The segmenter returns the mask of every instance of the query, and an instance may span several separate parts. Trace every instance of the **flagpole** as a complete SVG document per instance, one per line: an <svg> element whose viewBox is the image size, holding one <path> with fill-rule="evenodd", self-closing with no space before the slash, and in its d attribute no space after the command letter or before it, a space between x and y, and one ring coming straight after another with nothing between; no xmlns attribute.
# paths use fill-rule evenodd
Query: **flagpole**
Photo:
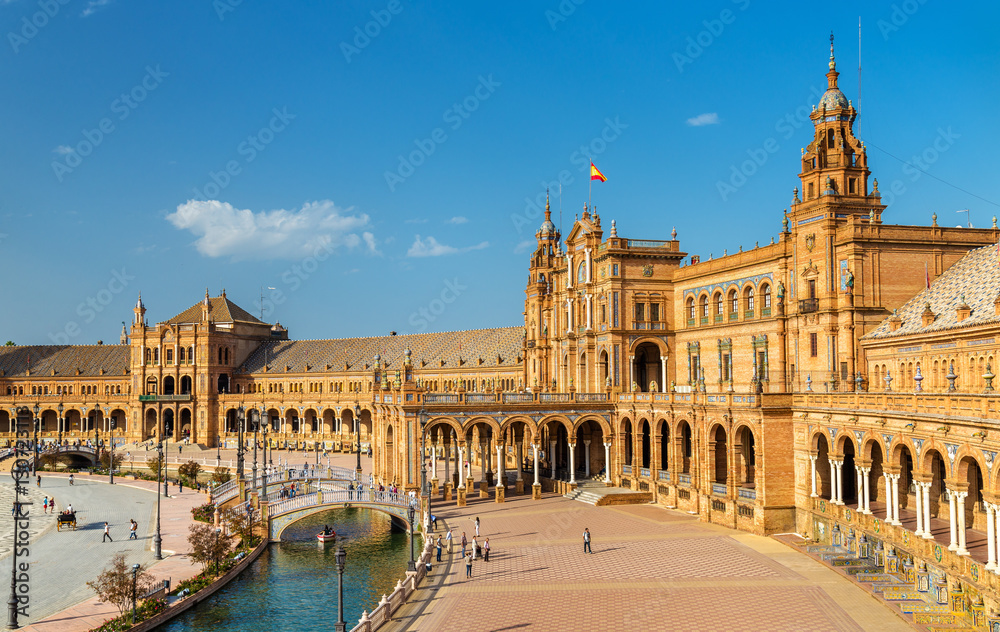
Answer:
<svg viewBox="0 0 1000 632"><path fill-rule="evenodd" d="M592 193L593 171L594 166L591 158L590 163L591 169L588 175L589 177L588 205L588 208L592 205Z"/></svg>

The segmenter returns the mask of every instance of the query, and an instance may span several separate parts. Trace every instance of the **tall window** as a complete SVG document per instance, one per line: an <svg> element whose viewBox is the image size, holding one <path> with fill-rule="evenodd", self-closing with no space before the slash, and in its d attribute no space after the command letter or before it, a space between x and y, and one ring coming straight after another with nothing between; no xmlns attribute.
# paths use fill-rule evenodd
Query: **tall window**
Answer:
<svg viewBox="0 0 1000 632"><path fill-rule="evenodd" d="M730 309L730 314L738 314L738 299L737 295L736 290L732 290L729 295Z"/></svg>
<svg viewBox="0 0 1000 632"><path fill-rule="evenodd" d="M810 333L810 357L818 357L818 333Z"/></svg>
<svg viewBox="0 0 1000 632"><path fill-rule="evenodd" d="M644 303L635 303L635 321L644 321Z"/></svg>
<svg viewBox="0 0 1000 632"><path fill-rule="evenodd" d="M755 300L753 287L748 287L745 291L744 295L745 301L745 307L746 311L750 312L754 312L754 302Z"/></svg>
<svg viewBox="0 0 1000 632"><path fill-rule="evenodd" d="M717 293L714 298L716 306L716 315L722 315L724 310L723 303L723 297L721 293Z"/></svg>
<svg viewBox="0 0 1000 632"><path fill-rule="evenodd" d="M693 298L689 298L687 302L687 306L688 318L692 320L696 317L696 310L694 300Z"/></svg>
<svg viewBox="0 0 1000 632"><path fill-rule="evenodd" d="M762 290L763 308L768 309L771 307L771 289L769 285L764 285Z"/></svg>
<svg viewBox="0 0 1000 632"><path fill-rule="evenodd" d="M707 295L703 295L701 298L701 316L705 318L709 317L709 299Z"/></svg>
<svg viewBox="0 0 1000 632"><path fill-rule="evenodd" d="M660 314L659 309L660 305L657 303L650 303L650 321L660 321Z"/></svg>

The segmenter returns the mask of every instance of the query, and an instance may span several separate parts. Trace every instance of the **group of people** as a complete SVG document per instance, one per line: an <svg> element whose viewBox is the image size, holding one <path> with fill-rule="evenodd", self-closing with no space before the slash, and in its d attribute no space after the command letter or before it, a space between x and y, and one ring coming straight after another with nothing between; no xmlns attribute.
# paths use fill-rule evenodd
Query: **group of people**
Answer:
<svg viewBox="0 0 1000 632"><path fill-rule="evenodd" d="M288 487L282 484L279 493L279 498L294 498L297 494L297 488L295 483L291 483Z"/></svg>

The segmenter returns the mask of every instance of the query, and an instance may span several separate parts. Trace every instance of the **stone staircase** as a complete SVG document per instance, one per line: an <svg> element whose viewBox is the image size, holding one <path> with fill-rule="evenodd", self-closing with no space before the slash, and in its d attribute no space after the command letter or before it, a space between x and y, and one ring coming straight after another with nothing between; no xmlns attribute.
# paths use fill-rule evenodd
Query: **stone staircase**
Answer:
<svg viewBox="0 0 1000 632"><path fill-rule="evenodd" d="M817 544L786 536L779 536L775 538L799 549L837 571L847 575L899 613L917 629L931 632L956 631L977 632L986 629L973 626L972 617L963 612L955 612L951 607L947 585L943 580L938 581L934 570L924 567L916 569L898 562L891 553L887 556L880 543L855 542L853 538L844 538L847 546L840 544Z"/></svg>
<svg viewBox="0 0 1000 632"><path fill-rule="evenodd" d="M575 489L563 495L566 498L586 503L595 506L619 505L628 504L644 504L652 501L652 494L647 492L638 492L628 489L616 487L609 487L598 477L584 481L580 481Z"/></svg>

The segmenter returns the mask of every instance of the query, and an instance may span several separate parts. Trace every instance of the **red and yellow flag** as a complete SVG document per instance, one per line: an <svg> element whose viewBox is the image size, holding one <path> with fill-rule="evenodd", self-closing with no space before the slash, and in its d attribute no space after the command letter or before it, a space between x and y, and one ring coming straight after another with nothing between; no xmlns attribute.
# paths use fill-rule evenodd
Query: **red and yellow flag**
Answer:
<svg viewBox="0 0 1000 632"><path fill-rule="evenodd" d="M591 170L590 172L591 176L591 180L598 180L602 182L606 182L607 178L601 173L591 161L591 166L590 164Z"/></svg>

